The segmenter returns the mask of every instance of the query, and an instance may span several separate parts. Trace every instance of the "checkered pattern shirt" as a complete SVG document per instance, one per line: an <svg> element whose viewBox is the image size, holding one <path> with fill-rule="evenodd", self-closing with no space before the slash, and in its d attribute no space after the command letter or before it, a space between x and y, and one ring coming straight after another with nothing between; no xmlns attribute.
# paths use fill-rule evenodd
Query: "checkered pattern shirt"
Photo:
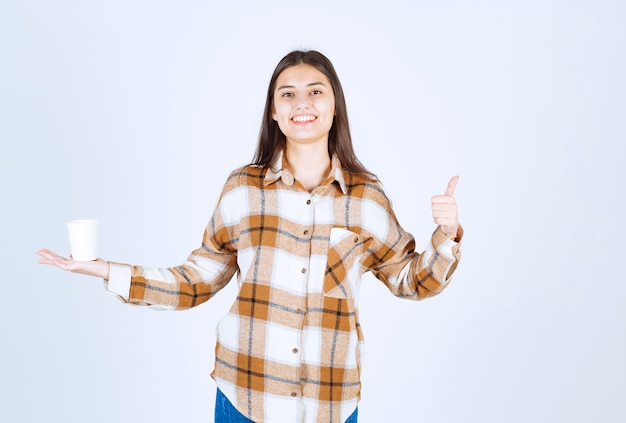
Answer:
<svg viewBox="0 0 626 423"><path fill-rule="evenodd" d="M187 309L209 300L237 274L238 295L228 313L218 324L215 368L212 374L220 389L242 414L256 422L344 422L355 409L360 396L360 356L363 340L358 314L358 303L361 275L369 270L397 297L418 300L437 294L446 287L459 259L459 244L449 239L437 227L424 253L415 253L413 237L401 228L379 181L342 171L338 158L333 157L331 175L315 190L308 193L287 169L265 170L255 166L242 167L230 174L213 215L205 230L201 247L192 252L183 265L165 269L111 263L108 290L130 303L173 309Z"/></svg>

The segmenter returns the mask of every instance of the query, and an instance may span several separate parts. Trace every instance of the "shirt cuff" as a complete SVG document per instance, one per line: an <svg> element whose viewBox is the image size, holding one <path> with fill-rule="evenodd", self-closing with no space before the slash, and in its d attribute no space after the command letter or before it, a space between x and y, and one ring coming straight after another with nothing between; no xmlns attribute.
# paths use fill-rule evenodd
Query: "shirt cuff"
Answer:
<svg viewBox="0 0 626 423"><path fill-rule="evenodd" d="M458 250L460 242L463 236L463 229L459 225L459 230L457 234L457 241L450 239L442 230L439 225L432 236L432 242L433 246L438 252L451 259L455 261L455 251Z"/></svg>
<svg viewBox="0 0 626 423"><path fill-rule="evenodd" d="M118 296L127 301L130 295L131 277L131 266L114 263L110 263L109 278L108 282L106 286L107 291Z"/></svg>

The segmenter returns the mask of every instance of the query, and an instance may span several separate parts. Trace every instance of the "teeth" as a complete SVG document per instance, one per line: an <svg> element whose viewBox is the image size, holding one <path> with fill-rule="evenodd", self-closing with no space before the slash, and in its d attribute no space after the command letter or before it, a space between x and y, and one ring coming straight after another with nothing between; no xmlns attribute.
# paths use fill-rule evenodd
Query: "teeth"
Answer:
<svg viewBox="0 0 626 423"><path fill-rule="evenodd" d="M302 122L313 121L315 118L316 117L311 115L308 115L304 116L297 116L293 117L293 121L296 122Z"/></svg>

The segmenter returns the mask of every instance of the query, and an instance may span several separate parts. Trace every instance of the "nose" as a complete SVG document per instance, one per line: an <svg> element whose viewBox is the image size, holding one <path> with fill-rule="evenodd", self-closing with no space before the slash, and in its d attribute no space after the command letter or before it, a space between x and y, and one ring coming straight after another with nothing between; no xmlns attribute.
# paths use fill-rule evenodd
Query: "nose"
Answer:
<svg viewBox="0 0 626 423"><path fill-rule="evenodd" d="M303 95L299 95L296 100L295 104L296 108L301 109L306 108L309 106L309 102L307 97Z"/></svg>

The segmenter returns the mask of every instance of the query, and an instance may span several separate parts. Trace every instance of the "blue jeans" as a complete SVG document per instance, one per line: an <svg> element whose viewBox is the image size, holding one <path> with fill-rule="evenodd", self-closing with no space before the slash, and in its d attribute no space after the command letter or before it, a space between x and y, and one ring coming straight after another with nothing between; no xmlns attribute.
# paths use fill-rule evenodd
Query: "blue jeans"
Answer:
<svg viewBox="0 0 626 423"><path fill-rule="evenodd" d="M236 410L236 409L218 388L216 399L214 423L254 423L253 421L247 418ZM357 423L358 411L358 407L351 416L347 419L345 423Z"/></svg>

